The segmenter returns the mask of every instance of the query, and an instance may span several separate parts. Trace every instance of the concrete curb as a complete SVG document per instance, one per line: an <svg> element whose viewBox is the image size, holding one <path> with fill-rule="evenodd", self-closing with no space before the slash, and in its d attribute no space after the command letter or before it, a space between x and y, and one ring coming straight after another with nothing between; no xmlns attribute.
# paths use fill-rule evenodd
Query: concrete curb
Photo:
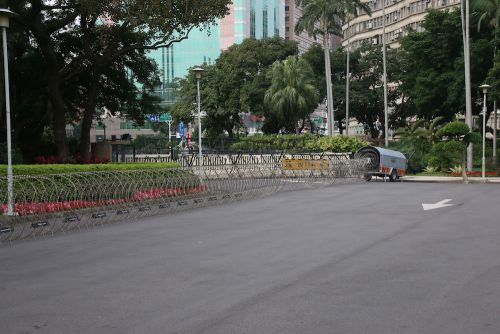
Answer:
<svg viewBox="0 0 500 334"><path fill-rule="evenodd" d="M460 177L451 177L429 176L406 176L401 179L402 182L414 182L437 183L463 183L463 179ZM468 183L500 183L500 177L493 177L485 178L485 182L481 177L468 177Z"/></svg>

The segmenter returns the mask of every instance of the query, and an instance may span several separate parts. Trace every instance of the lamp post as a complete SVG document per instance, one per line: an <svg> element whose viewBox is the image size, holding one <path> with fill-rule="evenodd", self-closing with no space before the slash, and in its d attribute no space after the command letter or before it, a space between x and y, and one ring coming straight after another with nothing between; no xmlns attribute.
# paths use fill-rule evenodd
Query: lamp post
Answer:
<svg viewBox="0 0 500 334"><path fill-rule="evenodd" d="M201 167L203 162L202 149L202 141L201 134L202 136L201 117L201 109L200 88L200 82L201 76L204 70L204 69L200 67L197 67L191 70L194 74L197 80L197 95L198 117L198 126L199 134L198 143L199 149L198 147L199 153L199 169L200 179L201 177Z"/></svg>
<svg viewBox="0 0 500 334"><path fill-rule="evenodd" d="M492 87L488 84L484 84L479 87L480 88L481 88L483 92L484 97L483 102L483 129L482 156L482 177L483 183L485 180L485 145L486 125L486 112L487 114L486 100L488 89Z"/></svg>
<svg viewBox="0 0 500 334"><path fill-rule="evenodd" d="M0 8L0 27L2 28L3 50L4 73L4 77L6 112L6 121L7 143L7 190L8 198L7 215L14 215L13 181L12 160L11 126L10 117L10 102L9 79L8 59L7 50L7 29L9 26L9 18L17 14L6 8Z"/></svg>

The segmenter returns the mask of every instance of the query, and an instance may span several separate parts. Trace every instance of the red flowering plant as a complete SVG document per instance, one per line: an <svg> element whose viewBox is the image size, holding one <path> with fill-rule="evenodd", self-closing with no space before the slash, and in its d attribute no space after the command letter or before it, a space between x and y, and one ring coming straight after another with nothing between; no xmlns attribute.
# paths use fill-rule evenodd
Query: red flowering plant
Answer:
<svg viewBox="0 0 500 334"><path fill-rule="evenodd" d="M132 201L139 201L163 197L180 196L190 194L200 193L206 191L208 187L205 185L199 185L199 186L184 188L155 188L135 191L130 198L119 198L95 201L83 200L71 200L54 202L19 202L15 203L14 211L20 215L25 215L56 212L72 210L86 208L120 204ZM5 214L7 211L7 204L0 204L0 208Z"/></svg>

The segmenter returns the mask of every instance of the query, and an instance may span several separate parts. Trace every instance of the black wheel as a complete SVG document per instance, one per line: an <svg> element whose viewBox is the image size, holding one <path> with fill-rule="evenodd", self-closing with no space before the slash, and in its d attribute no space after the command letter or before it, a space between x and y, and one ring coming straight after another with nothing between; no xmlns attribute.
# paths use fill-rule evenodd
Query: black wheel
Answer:
<svg viewBox="0 0 500 334"><path fill-rule="evenodd" d="M369 182L370 180L371 182L372 176L371 175L367 174L365 174L364 177L365 181Z"/></svg>
<svg viewBox="0 0 500 334"><path fill-rule="evenodd" d="M394 168L391 172L390 176L389 177L390 182L392 182L396 181L397 177L397 170L395 169Z"/></svg>

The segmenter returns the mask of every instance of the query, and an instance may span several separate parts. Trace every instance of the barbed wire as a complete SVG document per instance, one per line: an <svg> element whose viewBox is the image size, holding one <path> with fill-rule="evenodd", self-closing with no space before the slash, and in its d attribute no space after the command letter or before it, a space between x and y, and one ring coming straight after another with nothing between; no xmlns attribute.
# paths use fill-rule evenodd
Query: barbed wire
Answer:
<svg viewBox="0 0 500 334"><path fill-rule="evenodd" d="M277 158L264 157L252 159L234 159L228 164L172 168L35 175L15 175L14 180L14 215L7 216L7 177L0 177L0 211L5 212L0 217L0 245L8 244L14 241L36 238L107 224L119 221L136 219L147 216L171 213L188 209L265 196L282 191L326 186L336 183L355 182L361 180L368 162L364 159L351 159L320 155L281 155Z"/></svg>

